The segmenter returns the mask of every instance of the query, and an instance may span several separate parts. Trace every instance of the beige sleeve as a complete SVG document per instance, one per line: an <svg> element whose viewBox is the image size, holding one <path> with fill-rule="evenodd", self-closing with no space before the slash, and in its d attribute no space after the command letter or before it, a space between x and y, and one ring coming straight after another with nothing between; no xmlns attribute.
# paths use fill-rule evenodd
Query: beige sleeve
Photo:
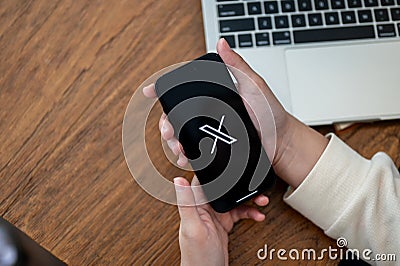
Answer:
<svg viewBox="0 0 400 266"><path fill-rule="evenodd" d="M285 202L302 214L322 229L329 236L336 239L343 236L348 242L347 247L360 250L368 249L372 250L371 259L377 254L389 253L396 254L397 263L400 263L400 175L391 159L384 153L376 153L371 160L367 160L354 151L337 137L333 134L329 134L330 142L317 163L301 185L294 192L290 187L284 198ZM395 264L396 262L390 263L386 262L385 265ZM377 262L369 261L369 263L376 264Z"/></svg>

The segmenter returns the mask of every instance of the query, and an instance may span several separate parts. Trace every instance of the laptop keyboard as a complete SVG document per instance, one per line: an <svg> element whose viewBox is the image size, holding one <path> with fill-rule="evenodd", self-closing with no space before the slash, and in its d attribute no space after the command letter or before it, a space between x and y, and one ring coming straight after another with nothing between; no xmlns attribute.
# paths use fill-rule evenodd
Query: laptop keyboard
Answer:
<svg viewBox="0 0 400 266"><path fill-rule="evenodd" d="M275 1L223 0L215 0L216 4L220 36L226 39L232 48L262 47L267 46L290 45L321 42L369 39L392 38L400 38L400 0L279 0Z"/></svg>

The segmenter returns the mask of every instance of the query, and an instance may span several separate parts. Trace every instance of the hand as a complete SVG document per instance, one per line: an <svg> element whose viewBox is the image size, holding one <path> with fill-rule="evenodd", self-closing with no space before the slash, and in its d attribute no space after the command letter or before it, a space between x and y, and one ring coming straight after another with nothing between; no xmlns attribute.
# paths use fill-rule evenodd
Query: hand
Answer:
<svg viewBox="0 0 400 266"><path fill-rule="evenodd" d="M226 41L222 38L217 45L217 50L222 59L229 68L238 82L237 87L251 118L253 123L261 136L268 136L264 131L265 125L259 125L255 118L254 113L259 117L267 107L263 98L260 93L267 99L272 112L276 128L276 148L275 153L270 144L275 141L267 138L262 138L262 143L271 159L271 148L273 156L272 165L276 173L290 185L295 188L299 186L314 166L327 145L328 140L318 133L305 125L286 112L263 79L256 73L249 66L240 56L230 49ZM194 193L185 179L177 177L174 181L176 187L177 199L180 204L179 211L181 217L180 236L180 245L182 257L182 264L223 265L228 263L228 233L232 228L234 223L240 219L249 218L258 221L262 220L266 217L256 209L243 205L225 214L218 214L207 204L199 206L193 206L199 196ZM188 162L181 145L174 135L174 131L165 114L161 115L159 126L162 136L175 155L179 155L177 164L183 167ZM146 97L156 97L154 84L144 88L143 92ZM268 203L268 198L260 195L253 200L262 207ZM182 205L192 205L187 207Z"/></svg>
<svg viewBox="0 0 400 266"><path fill-rule="evenodd" d="M255 221L264 221L265 215L253 207L247 205L243 205L223 214L215 212L209 204L195 206L195 202L205 202L201 199L206 196L198 189L192 189L189 183L185 178L177 177L174 181L180 218L181 218L179 234L179 241L181 253L181 265L228 265L228 234L232 229L234 224L241 219L252 219ZM253 200L258 206L266 206L269 201L266 196L260 195ZM195 176L192 181L192 186L197 186L200 184Z"/></svg>
<svg viewBox="0 0 400 266"><path fill-rule="evenodd" d="M270 118L265 116L269 114L264 98L267 100L271 109L276 128L276 150L274 144L275 140L267 137L262 138L262 143L269 157L272 158L272 165L276 173L291 186L295 188L300 184L312 169L327 145L328 140L317 132L302 123L286 112L263 79L256 73L251 68L239 55L232 50L224 39L220 39L217 45L217 51L224 62L232 72L238 82L238 90L243 99L252 121L261 136L270 136L268 127ZM162 136L174 154L179 156L177 164L182 167L186 165L188 161L179 142L174 136L174 131L172 126L168 121L166 115L162 114L159 122L159 126ZM153 84L144 88L143 92L146 97L156 98L156 95ZM256 113L258 118L267 122L259 125L253 113Z"/></svg>
<svg viewBox="0 0 400 266"><path fill-rule="evenodd" d="M248 64L237 54L232 50L223 38L217 43L217 51L224 62L235 77L237 82L236 86L252 121L260 136L281 136L283 132L287 131L289 116L285 110L268 87L264 80L250 68ZM169 122L165 113L163 113L159 122L159 127L162 136L174 154L179 156L177 164L183 168L188 162L181 145L174 135L174 130L172 126ZM274 156L275 148L281 145L275 145L275 138L270 138L266 137L261 139L264 147L273 165L278 160L279 156ZM146 97L152 98L156 97L154 84L143 88L143 92ZM276 124L276 133L270 131L275 129L272 125ZM273 114L268 111L268 103Z"/></svg>

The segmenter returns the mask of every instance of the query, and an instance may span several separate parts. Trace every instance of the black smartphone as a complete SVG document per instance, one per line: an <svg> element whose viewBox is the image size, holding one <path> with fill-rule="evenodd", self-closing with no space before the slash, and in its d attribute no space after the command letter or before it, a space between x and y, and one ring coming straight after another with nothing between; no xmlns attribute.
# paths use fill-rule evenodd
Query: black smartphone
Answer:
<svg viewBox="0 0 400 266"><path fill-rule="evenodd" d="M155 89L162 107L174 129L174 134L181 143L187 157L202 186L204 192L214 210L218 212L226 212L270 188L274 184L276 177L256 130L226 66L218 54L210 53L165 74L156 81Z"/></svg>

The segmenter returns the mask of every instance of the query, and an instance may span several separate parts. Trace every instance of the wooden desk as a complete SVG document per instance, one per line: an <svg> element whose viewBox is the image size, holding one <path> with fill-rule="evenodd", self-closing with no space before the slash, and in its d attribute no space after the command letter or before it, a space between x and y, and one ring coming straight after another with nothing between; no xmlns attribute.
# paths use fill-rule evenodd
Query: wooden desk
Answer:
<svg viewBox="0 0 400 266"><path fill-rule="evenodd" d="M121 130L124 111L133 92L147 77L163 67L199 56L205 52L200 1L175 0L163 1L45 1L8 0L0 2L0 181L0 214L62 260L73 265L104 264L122 265L131 264L178 264L179 252L177 239L179 222L176 207L164 204L149 196L134 182L125 163L121 145ZM267 213L267 220L262 223L243 221L236 225L231 235L230 258L233 265L266 263L257 259L256 252L266 244L279 248L325 248L336 243L325 236L323 232L283 203L281 199L287 185L280 181L271 197L271 204L263 210ZM381 150L386 151L399 166L400 122L388 122L358 125L338 135L367 158ZM156 109L150 120L150 129L153 133L156 151L160 139L156 124L160 109ZM170 177L183 173L160 160L160 169ZM337 264L325 260L319 264ZM333 129L326 127L319 130L326 132Z"/></svg>

